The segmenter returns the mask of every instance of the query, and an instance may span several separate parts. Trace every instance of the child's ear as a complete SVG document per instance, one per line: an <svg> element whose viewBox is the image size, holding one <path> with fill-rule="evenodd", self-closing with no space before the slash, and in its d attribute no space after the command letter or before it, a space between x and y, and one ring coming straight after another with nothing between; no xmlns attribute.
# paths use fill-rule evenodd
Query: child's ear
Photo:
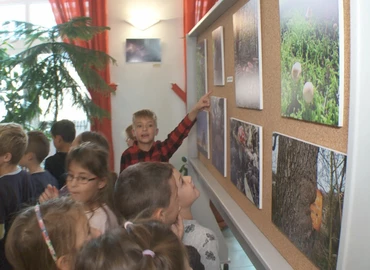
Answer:
<svg viewBox="0 0 370 270"><path fill-rule="evenodd" d="M99 190L100 189L104 188L107 184L108 178L106 177L99 179L98 186Z"/></svg>
<svg viewBox="0 0 370 270"><path fill-rule="evenodd" d="M152 216L152 218L154 218L156 220L163 222L165 221L165 215L164 210L163 208L159 208L155 210Z"/></svg>
<svg viewBox="0 0 370 270"><path fill-rule="evenodd" d="M12 154L10 153L6 153L4 156L4 162L10 162L10 161L12 158Z"/></svg>
<svg viewBox="0 0 370 270"><path fill-rule="evenodd" d="M66 255L62 255L64 256L59 257L56 262L57 268L60 270L70 270L71 268L71 263L69 257Z"/></svg>
<svg viewBox="0 0 370 270"><path fill-rule="evenodd" d="M155 135L157 136L159 131L159 129L157 127Z"/></svg>

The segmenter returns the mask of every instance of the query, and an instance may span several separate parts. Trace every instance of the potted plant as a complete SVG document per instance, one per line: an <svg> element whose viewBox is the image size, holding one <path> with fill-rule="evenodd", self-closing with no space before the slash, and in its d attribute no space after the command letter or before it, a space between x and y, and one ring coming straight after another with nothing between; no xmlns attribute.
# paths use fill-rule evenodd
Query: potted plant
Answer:
<svg viewBox="0 0 370 270"><path fill-rule="evenodd" d="M48 105L44 113L52 113L55 122L60 109L63 105L63 100L68 92L72 98L73 106L82 108L88 119L95 117L101 118L109 116L107 112L95 105L88 94L81 86L77 80L71 76L68 67L72 66L76 71L84 86L90 90L106 93L110 93L114 90L98 75L97 71L104 68L111 63L115 63L114 59L106 53L78 46L78 42L91 40L97 34L110 29L107 27L91 26L91 18L79 17L65 23L48 28L37 26L27 22L12 21L4 23L3 29L0 33L0 42L1 46L0 55L0 98L5 101L7 113L3 121L14 121L26 126L41 113L40 100L45 99ZM27 49L13 56L8 55L3 46L22 39Z"/></svg>

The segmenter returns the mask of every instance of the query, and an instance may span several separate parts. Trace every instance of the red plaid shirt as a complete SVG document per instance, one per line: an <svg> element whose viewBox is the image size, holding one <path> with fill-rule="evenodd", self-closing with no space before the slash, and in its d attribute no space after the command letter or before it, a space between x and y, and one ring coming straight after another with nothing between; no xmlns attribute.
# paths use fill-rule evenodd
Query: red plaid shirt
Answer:
<svg viewBox="0 0 370 270"><path fill-rule="evenodd" d="M163 141L155 141L149 151L144 151L139 148L135 140L135 144L124 151L121 157L121 165L120 170L121 172L126 168L131 165L135 164L139 162L153 161L168 162L169 160L181 145L183 141L188 135L195 121L192 122L187 115L171 133L169 133L167 139Z"/></svg>

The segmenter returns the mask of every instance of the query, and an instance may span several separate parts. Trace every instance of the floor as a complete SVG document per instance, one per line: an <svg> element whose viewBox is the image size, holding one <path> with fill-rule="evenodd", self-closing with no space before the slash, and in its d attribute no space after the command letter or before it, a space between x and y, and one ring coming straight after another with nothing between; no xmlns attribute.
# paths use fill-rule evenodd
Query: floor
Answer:
<svg viewBox="0 0 370 270"><path fill-rule="evenodd" d="M255 270L255 268L252 263L249 259L229 228L225 228L222 232L225 238L226 244L228 248L229 254L230 263L229 264L229 270Z"/></svg>

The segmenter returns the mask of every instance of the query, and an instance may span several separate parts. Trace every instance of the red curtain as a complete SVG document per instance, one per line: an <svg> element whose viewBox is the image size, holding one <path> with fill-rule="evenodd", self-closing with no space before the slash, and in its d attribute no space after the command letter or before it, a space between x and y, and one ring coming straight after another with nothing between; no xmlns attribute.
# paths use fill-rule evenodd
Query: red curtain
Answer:
<svg viewBox="0 0 370 270"><path fill-rule="evenodd" d="M81 17L83 16L92 18L92 24L98 26L107 26L107 0L49 0L57 23L58 24L64 23L75 17ZM110 145L110 165L112 170L114 170L114 160L112 136L112 126L111 119L103 118L105 119L96 119L92 120L92 130L100 132L105 135ZM106 30L105 32L97 35L89 42L79 41L77 45L87 48L102 51L108 54L108 34ZM110 94L104 94L98 93L89 89L90 94L94 103L111 114L111 99ZM100 76L110 85L110 69L108 65L104 70L99 71Z"/></svg>
<svg viewBox="0 0 370 270"><path fill-rule="evenodd" d="M218 0L183 0L183 13L184 17L183 19L184 25L183 30L184 28L184 52L185 74L185 89L187 88L186 83L187 74L186 67L187 62L186 57L186 36L191 30L203 17L213 6L217 1Z"/></svg>

